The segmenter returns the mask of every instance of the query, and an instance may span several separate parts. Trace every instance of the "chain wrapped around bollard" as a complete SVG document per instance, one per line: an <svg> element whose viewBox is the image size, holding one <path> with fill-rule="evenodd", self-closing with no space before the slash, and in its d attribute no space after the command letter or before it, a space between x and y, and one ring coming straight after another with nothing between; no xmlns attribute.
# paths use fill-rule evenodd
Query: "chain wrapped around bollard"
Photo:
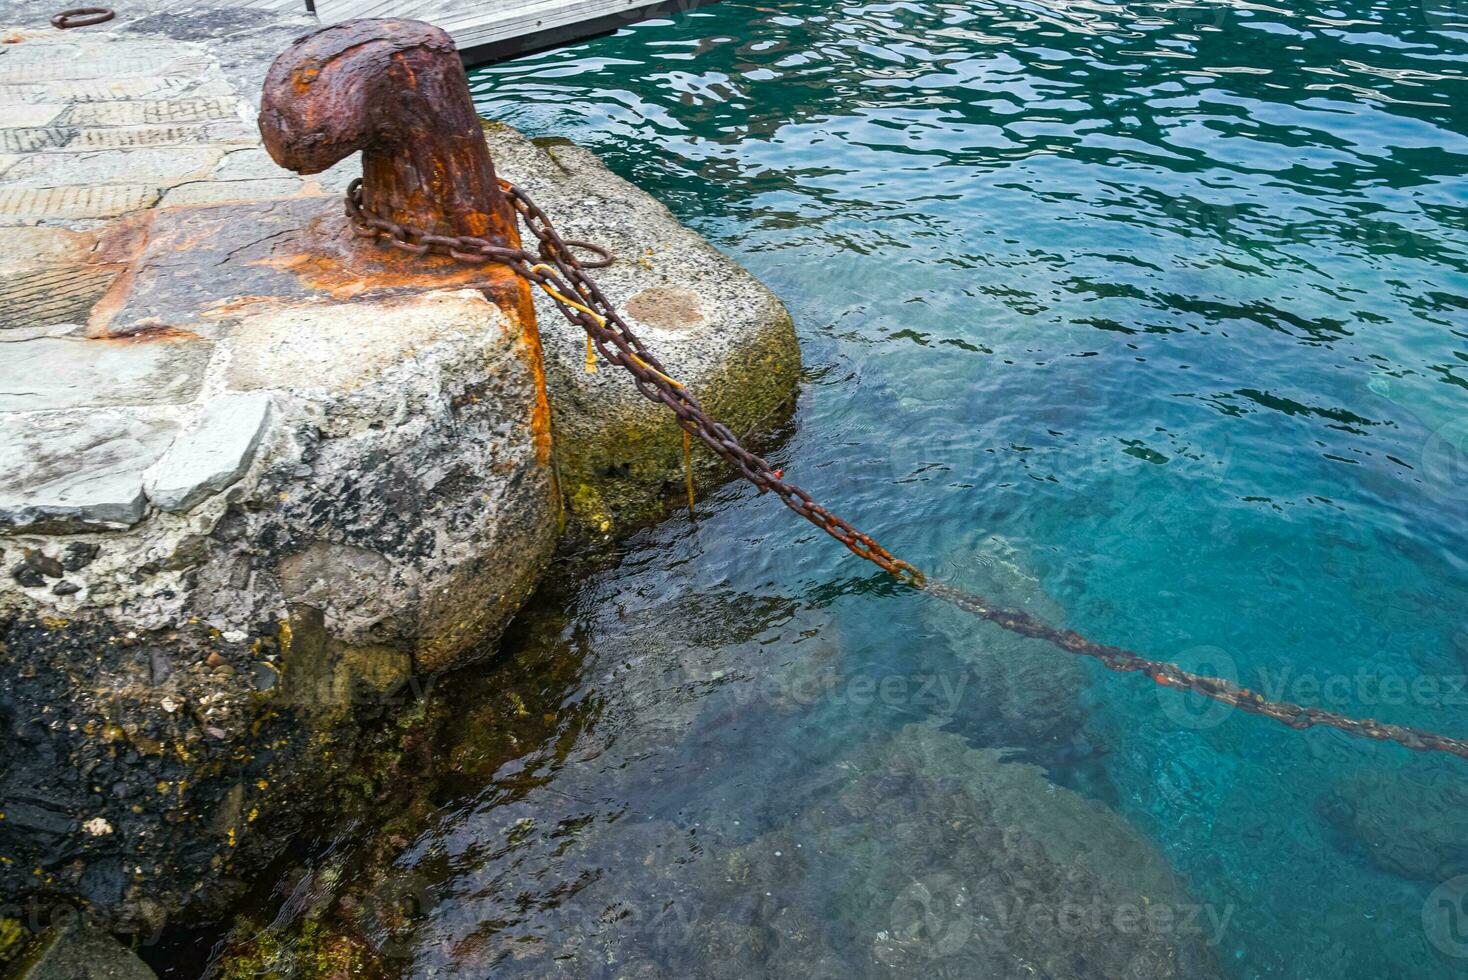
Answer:
<svg viewBox="0 0 1468 980"><path fill-rule="evenodd" d="M1070 654L1094 659L1113 672L1146 674L1155 684L1194 693L1248 713L1266 716L1298 731L1322 725L1368 739L1393 742L1416 751L1444 752L1468 760L1468 741L1415 729L1270 699L1225 679L1194 674L1168 662L1152 660L1125 649L1092 641L1075 632L1052 627L1023 612L994 607L983 598L928 579L916 567L890 553L873 538L817 503L808 492L786 481L766 460L744 448L732 431L706 414L695 395L667 374L586 272L571 249L597 247L562 238L544 212L519 188L502 180L499 188L539 244L538 252L498 245L470 236L427 235L371 214L363 205L360 180L347 190L346 211L355 231L364 237L381 238L414 254L441 254L469 264L501 263L549 294L568 321L581 327L602 358L629 371L641 395L670 408L684 431L700 440L762 492L771 491L790 509L899 580L1012 633L1047 642Z"/></svg>

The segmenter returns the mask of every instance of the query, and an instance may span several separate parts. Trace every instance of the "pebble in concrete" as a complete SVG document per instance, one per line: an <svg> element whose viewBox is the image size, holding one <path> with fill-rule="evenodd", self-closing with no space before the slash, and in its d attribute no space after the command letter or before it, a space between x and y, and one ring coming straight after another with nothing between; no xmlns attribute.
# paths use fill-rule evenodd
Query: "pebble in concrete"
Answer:
<svg viewBox="0 0 1468 980"><path fill-rule="evenodd" d="M270 396L262 392L226 394L205 402L197 424L177 437L162 457L147 473L146 494L159 509L170 512L184 512L239 480L248 469L267 427L270 411Z"/></svg>

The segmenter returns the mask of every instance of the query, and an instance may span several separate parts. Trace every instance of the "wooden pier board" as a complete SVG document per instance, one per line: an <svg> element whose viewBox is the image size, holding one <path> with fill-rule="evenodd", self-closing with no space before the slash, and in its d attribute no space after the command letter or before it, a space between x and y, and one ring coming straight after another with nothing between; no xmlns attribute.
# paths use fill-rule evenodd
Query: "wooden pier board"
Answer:
<svg viewBox="0 0 1468 980"><path fill-rule="evenodd" d="M424 20L444 29L452 36L466 64L478 64L604 34L640 20L686 11L715 0L315 0L316 15L324 25L359 18L394 18ZM307 0L249 0L250 7L304 12Z"/></svg>

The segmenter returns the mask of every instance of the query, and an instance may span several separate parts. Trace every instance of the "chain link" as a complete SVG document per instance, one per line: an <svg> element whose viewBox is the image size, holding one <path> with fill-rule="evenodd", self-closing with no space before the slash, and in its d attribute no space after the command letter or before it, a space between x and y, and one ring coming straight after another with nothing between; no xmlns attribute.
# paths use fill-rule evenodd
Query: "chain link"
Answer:
<svg viewBox="0 0 1468 980"><path fill-rule="evenodd" d="M1091 641L1077 633L1052 627L1022 612L991 607L985 598L928 580L916 567L894 556L871 537L815 502L809 493L786 480L766 460L744 448L732 431L706 414L695 395L670 377L584 270L611 264L611 254L589 243L562 238L544 212L521 189L503 180L499 184L511 206L538 242L538 253L497 245L475 237L429 235L374 215L363 204L360 178L347 189L346 212L357 235L386 239L391 245L416 255L441 254L470 265L498 262L548 292L566 319L582 328L605 360L629 371L641 395L670 408L684 432L698 438L763 493L774 492L786 506L858 555L904 582L1010 632L1050 643L1066 652L1096 660L1112 672L1145 674L1158 685L1191 692L1249 713L1267 716L1297 731L1322 725L1368 739L1394 742L1412 750L1445 752L1468 760L1468 741L1286 702L1276 702L1225 679L1191 673L1171 663L1148 659L1128 650ZM595 264L578 260L572 248L594 251L601 256Z"/></svg>

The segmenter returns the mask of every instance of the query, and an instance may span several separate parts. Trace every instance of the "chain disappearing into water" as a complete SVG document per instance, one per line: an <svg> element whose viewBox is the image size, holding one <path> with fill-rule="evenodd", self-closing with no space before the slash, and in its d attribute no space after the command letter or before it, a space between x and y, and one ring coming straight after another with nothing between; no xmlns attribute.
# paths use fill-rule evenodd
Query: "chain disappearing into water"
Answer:
<svg viewBox="0 0 1468 980"><path fill-rule="evenodd" d="M788 508L901 581L1013 633L1051 643L1068 653L1093 659L1114 672L1144 674L1159 685L1191 692L1250 713L1266 716L1298 731L1321 725L1369 739L1394 742L1412 750L1450 753L1468 761L1468 741L1407 727L1354 718L1289 702L1272 701L1229 680L1190 673L1171 663L1147 659L1126 649L1094 642L1073 631L1052 627L1022 612L992 607L985 598L928 580L916 567L894 556L871 537L818 504L805 490L784 480L780 471L743 447L732 431L706 414L695 395L669 375L635 335L584 269L610 265L610 255L590 243L562 238L543 211L519 187L500 181L507 199L538 242L538 253L497 245L476 237L428 235L372 214L363 204L360 179L346 191L346 212L358 235L385 239L392 245L416 255L441 254L470 265L500 262L547 293L570 322L581 327L599 356L631 373L641 395L672 410L685 434L699 439L762 492L773 491ZM578 261L572 247L601 253L596 263Z"/></svg>

